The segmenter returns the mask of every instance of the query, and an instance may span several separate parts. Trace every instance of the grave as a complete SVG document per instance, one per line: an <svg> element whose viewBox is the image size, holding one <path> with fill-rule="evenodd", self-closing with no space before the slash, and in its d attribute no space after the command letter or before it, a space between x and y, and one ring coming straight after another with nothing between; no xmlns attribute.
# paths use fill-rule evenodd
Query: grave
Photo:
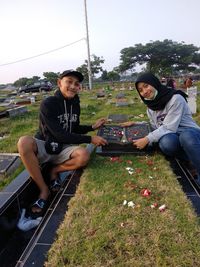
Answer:
<svg viewBox="0 0 200 267"><path fill-rule="evenodd" d="M171 168L177 177L177 179L181 186L188 199L190 200L194 208L197 215L198 216L200 216L200 187L196 182L194 178L189 169L187 169L184 163L177 159L168 159L167 157L167 160L169 160Z"/></svg>
<svg viewBox="0 0 200 267"><path fill-rule="evenodd" d="M116 123L120 123L128 121L128 115L124 114L110 114L108 117L108 122Z"/></svg>
<svg viewBox="0 0 200 267"><path fill-rule="evenodd" d="M9 117L12 117L23 114L24 113L28 112L27 107L25 106L17 106L19 107L15 107L11 109L8 109L7 112Z"/></svg>
<svg viewBox="0 0 200 267"><path fill-rule="evenodd" d="M103 92L98 92L97 94L97 98L104 98L105 97L105 93Z"/></svg>
<svg viewBox="0 0 200 267"><path fill-rule="evenodd" d="M197 103L197 88L196 86L192 86L194 87L187 88L188 100L188 104L190 109L193 115L194 114L196 113L197 106L196 101Z"/></svg>
<svg viewBox="0 0 200 267"><path fill-rule="evenodd" d="M20 164L21 161L19 156L16 154L1 153L0 156L0 177L5 176L10 174L17 169Z"/></svg>
<svg viewBox="0 0 200 267"><path fill-rule="evenodd" d="M30 98L28 99L26 99L16 100L15 103L17 106L21 106L31 104L31 102Z"/></svg>
<svg viewBox="0 0 200 267"><path fill-rule="evenodd" d="M145 137L150 131L150 126L148 123L142 122L144 123L137 123L129 127L124 127L117 125L105 125L101 127L98 131L98 135L102 137L108 141L108 145L97 147L96 152L97 154L105 156L107 155L110 156L114 155L131 154L145 154L151 152L151 150L147 147L141 150L138 149L134 146L133 145L132 141L141 138Z"/></svg>
<svg viewBox="0 0 200 267"><path fill-rule="evenodd" d="M0 113L0 119L3 118L7 117L7 115L8 115L6 110L2 111Z"/></svg>
<svg viewBox="0 0 200 267"><path fill-rule="evenodd" d="M24 266L43 266L48 251L54 241L56 236L56 232L66 213L68 208L68 202L74 195L83 170L79 170L60 173L60 176L62 183L60 190L56 193L50 195L49 204L47 210L38 227L25 232L16 227L21 214L22 209L28 209L33 201L37 199L39 192L37 187L26 170L21 173L6 187L0 192L0 266L3 267L14 266L19 267ZM42 172L46 182L49 184L49 165L47 165L42 167ZM94 149L94 145L90 144L86 147L90 154Z"/></svg>
<svg viewBox="0 0 200 267"><path fill-rule="evenodd" d="M130 105L129 104L125 98L123 101L117 101L116 103L116 107L122 107Z"/></svg>
<svg viewBox="0 0 200 267"><path fill-rule="evenodd" d="M120 94L119 92L116 96L116 99L124 99L125 97L125 93L120 92Z"/></svg>

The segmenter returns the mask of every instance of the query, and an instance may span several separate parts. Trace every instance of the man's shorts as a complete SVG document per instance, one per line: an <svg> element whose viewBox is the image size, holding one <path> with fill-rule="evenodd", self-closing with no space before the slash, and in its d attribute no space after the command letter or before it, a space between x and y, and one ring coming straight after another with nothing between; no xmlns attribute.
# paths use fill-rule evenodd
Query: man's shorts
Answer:
<svg viewBox="0 0 200 267"><path fill-rule="evenodd" d="M76 149L80 148L79 146L69 145L65 145L63 146L63 150L58 154L49 154L46 152L45 145L45 141L34 138L36 142L38 151L37 156L37 157L39 161L40 165L47 162L50 162L54 164L60 164L66 161L67 160L69 160L71 155Z"/></svg>

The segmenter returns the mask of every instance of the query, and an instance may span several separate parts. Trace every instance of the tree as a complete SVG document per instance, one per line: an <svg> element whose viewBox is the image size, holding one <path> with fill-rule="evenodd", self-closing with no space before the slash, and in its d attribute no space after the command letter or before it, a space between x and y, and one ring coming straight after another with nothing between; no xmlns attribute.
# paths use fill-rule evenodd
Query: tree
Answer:
<svg viewBox="0 0 200 267"><path fill-rule="evenodd" d="M34 83L39 81L40 79L40 77L38 76L34 76L31 78L29 78L26 84L27 85L29 85L34 84Z"/></svg>
<svg viewBox="0 0 200 267"><path fill-rule="evenodd" d="M59 76L59 73L49 72L45 72L44 71L43 76L54 85L58 84L57 83L57 80Z"/></svg>
<svg viewBox="0 0 200 267"><path fill-rule="evenodd" d="M108 81L109 77L108 79L108 74L107 70L103 70L102 73L101 77L99 77L103 80L101 81Z"/></svg>
<svg viewBox="0 0 200 267"><path fill-rule="evenodd" d="M113 71L110 71L110 73L109 71L107 75L109 80L112 81L119 81L120 80L120 76L117 72Z"/></svg>
<svg viewBox="0 0 200 267"><path fill-rule="evenodd" d="M17 80L13 83L15 85L13 86L20 87L25 86L27 83L29 79L25 77L23 77Z"/></svg>
<svg viewBox="0 0 200 267"><path fill-rule="evenodd" d="M145 70L150 71L162 75L171 74L175 71L185 71L183 70L191 71L195 70L200 64L200 59L199 48L191 44L188 45L183 42L179 43L167 39L163 41L157 41L148 43L145 45L137 44L133 47L124 48L120 51L121 55L120 58L121 62L119 68L120 72L133 71L137 64L141 65L145 65Z"/></svg>
<svg viewBox="0 0 200 267"><path fill-rule="evenodd" d="M90 61L92 76L94 78L96 73L97 75L98 73L103 71L103 69L101 65L102 64L103 64L105 60L101 57L99 57L93 54L92 56L91 54L91 61ZM76 70L80 72L84 75L84 80L87 81L88 81L88 60L86 60L85 59L84 64L83 63L80 67L79 66Z"/></svg>

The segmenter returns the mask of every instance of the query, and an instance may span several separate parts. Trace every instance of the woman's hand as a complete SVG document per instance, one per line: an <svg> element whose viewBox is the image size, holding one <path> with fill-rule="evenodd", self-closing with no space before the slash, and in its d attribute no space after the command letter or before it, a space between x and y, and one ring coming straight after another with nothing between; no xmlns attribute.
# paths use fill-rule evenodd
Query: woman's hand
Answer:
<svg viewBox="0 0 200 267"><path fill-rule="evenodd" d="M92 126L92 127L95 131L97 129L106 123L106 119L105 118L101 118L97 120Z"/></svg>
<svg viewBox="0 0 200 267"><path fill-rule="evenodd" d="M147 144L148 146L149 141L147 137L143 137L145 138L141 138L137 140L133 140L133 144L136 148L141 150L142 149L146 147Z"/></svg>
<svg viewBox="0 0 200 267"><path fill-rule="evenodd" d="M135 122L128 121L128 122L121 123L120 126L123 127L129 127L135 124Z"/></svg>

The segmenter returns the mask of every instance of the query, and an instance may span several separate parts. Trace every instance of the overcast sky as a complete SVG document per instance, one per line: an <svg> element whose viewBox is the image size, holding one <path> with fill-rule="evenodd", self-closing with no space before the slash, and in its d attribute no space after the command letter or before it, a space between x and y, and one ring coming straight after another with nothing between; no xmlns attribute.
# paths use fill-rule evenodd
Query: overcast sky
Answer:
<svg viewBox="0 0 200 267"><path fill-rule="evenodd" d="M84 0L0 0L0 84L5 83L13 82L22 77L40 76L42 79L42 73L50 71L57 72L61 72L66 69L76 68L82 64L87 57L87 48L85 39L86 35ZM145 44L150 41L169 39L179 42L183 41L187 44L193 44L200 47L200 0L91 0L87 0L87 9L89 29L90 53L98 56L102 56L105 60L103 68L109 71L120 64L120 52L123 48L133 46L138 43ZM8 64L21 60L45 53L52 50L56 51L18 63ZM57 49L64 46L66 46L62 49Z"/></svg>

